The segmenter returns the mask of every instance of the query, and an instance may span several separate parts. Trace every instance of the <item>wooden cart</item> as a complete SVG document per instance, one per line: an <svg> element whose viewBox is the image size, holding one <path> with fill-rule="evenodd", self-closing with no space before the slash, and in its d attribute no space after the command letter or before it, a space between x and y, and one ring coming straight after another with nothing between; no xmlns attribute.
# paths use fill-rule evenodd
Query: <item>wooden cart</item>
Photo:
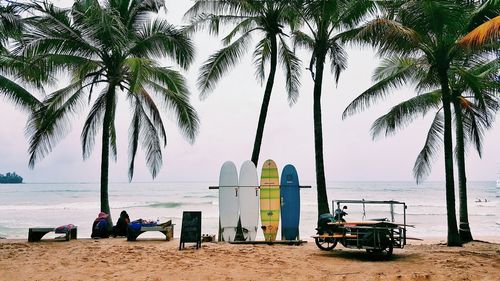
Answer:
<svg viewBox="0 0 500 281"><path fill-rule="evenodd" d="M333 250L339 242L346 248L365 249L368 253L380 255L387 257L391 256L394 248L403 248L406 243L406 208L405 202L391 201L377 201L355 200L340 200L336 203L339 209L342 204L385 204L390 207L391 221L384 219L345 222L343 221L332 221L317 226L318 234L313 237L317 246L322 250ZM403 223L398 223L394 222L394 205L402 205L403 209Z"/></svg>

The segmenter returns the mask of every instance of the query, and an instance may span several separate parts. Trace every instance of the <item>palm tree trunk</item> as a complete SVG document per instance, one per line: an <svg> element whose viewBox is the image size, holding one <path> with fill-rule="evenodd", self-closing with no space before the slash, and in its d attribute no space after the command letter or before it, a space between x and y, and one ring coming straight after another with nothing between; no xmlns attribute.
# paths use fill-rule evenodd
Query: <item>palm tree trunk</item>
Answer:
<svg viewBox="0 0 500 281"><path fill-rule="evenodd" d="M108 221L112 227L112 221L110 213L108 190L109 159L110 139L110 133L111 123L113 120L114 112L113 114L114 107L115 91L115 87L110 84L108 91L106 99L106 107L104 115L103 123L102 142L101 165L100 193L101 212L104 212L109 215Z"/></svg>
<svg viewBox="0 0 500 281"><path fill-rule="evenodd" d="M266 118L270 101L270 99L274 83L276 71L277 61L277 43L276 34L270 37L271 43L271 51L270 72L267 81L260 113L253 149L251 160L257 168L259 158Z"/></svg>
<svg viewBox="0 0 500 281"><path fill-rule="evenodd" d="M450 104L451 100L448 82L447 71L442 71L439 73L441 85L441 89L443 96L444 126L444 148L445 166L446 188L447 221L448 228L447 243L448 246L461 246L460 238L458 233L456 216L455 203L454 177L453 168L453 152L452 129L452 123L451 121L452 117Z"/></svg>
<svg viewBox="0 0 500 281"><path fill-rule="evenodd" d="M322 125L321 104L322 84L326 52L317 51L316 59L316 63L314 79L314 95L313 100L314 128L315 150L316 177L317 189L318 216L325 213L330 213L329 208L327 195L324 169L323 148Z"/></svg>
<svg viewBox="0 0 500 281"><path fill-rule="evenodd" d="M465 164L464 134L463 119L459 97L454 97L453 102L456 120L456 141L457 139L456 153L458 170L459 188L459 232L460 238L462 242L469 242L473 240L468 220L467 193L467 184Z"/></svg>

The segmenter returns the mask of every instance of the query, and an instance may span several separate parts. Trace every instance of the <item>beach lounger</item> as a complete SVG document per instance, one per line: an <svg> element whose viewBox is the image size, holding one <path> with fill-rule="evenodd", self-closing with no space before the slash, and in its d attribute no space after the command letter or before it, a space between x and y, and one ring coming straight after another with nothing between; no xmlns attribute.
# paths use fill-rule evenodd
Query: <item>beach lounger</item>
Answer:
<svg viewBox="0 0 500 281"><path fill-rule="evenodd" d="M65 235L65 240L68 241L72 239L77 239L77 226L75 226L71 225L70 228L68 224L68 226L64 226L56 228L29 228L28 238L28 242L36 242L41 240L44 235L50 232L60 233Z"/></svg>
<svg viewBox="0 0 500 281"><path fill-rule="evenodd" d="M166 236L166 241L170 241L173 237L174 228L174 224L172 224L170 220L166 223L155 225L140 225L140 227L133 226L132 224L129 224L127 234L127 241L136 241L137 237L143 233L145 232L152 231L158 231L162 233Z"/></svg>

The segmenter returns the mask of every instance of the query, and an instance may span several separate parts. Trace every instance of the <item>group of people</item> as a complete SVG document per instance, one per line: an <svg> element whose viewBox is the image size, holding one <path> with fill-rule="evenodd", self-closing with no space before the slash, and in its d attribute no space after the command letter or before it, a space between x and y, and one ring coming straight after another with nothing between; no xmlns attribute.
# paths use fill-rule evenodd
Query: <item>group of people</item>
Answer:
<svg viewBox="0 0 500 281"><path fill-rule="evenodd" d="M92 231L91 238L109 238L110 236L114 237L121 236L127 236L128 226L130 222L130 218L126 211L122 211L118 220L115 226L112 226L112 224L109 220L109 215L104 212L100 212L97 217L94 221L92 227Z"/></svg>

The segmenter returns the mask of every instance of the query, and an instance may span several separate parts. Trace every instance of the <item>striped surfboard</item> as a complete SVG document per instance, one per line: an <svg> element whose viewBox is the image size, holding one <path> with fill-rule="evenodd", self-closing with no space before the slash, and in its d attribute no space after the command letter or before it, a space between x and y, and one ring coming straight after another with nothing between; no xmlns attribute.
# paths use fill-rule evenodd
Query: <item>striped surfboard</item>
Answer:
<svg viewBox="0 0 500 281"><path fill-rule="evenodd" d="M264 234L265 241L275 241L278 230L280 215L280 184L277 166L273 160L266 160L263 165L261 175L260 198L261 226Z"/></svg>

